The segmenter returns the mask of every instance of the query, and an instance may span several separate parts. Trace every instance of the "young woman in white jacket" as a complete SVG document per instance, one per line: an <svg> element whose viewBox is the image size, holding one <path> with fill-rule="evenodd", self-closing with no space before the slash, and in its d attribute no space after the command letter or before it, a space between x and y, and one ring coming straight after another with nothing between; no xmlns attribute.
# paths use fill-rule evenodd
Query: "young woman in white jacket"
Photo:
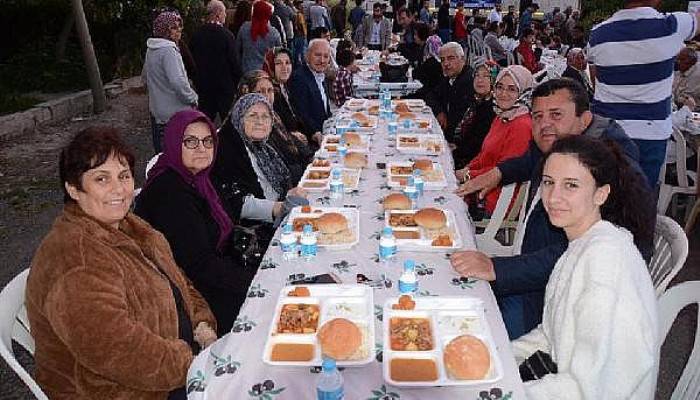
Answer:
<svg viewBox="0 0 700 400"><path fill-rule="evenodd" d="M654 215L642 207L644 196L649 196L639 174L632 170L618 149L613 145L582 136L574 136L557 141L549 155L545 157L541 187L543 204L553 225L563 228L569 240L568 249L557 262L546 288L543 322L531 332L512 342L514 353L519 364L539 350L550 355L557 367L557 371L525 383L528 399L607 399L654 399L659 352L657 312L655 294L647 268L633 241L632 233L639 237L653 235Z"/></svg>

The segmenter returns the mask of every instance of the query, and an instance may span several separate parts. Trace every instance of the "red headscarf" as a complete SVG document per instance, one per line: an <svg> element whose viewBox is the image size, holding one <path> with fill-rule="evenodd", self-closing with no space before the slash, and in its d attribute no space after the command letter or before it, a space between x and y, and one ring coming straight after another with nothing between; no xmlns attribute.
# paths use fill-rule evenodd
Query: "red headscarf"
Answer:
<svg viewBox="0 0 700 400"><path fill-rule="evenodd" d="M251 37L254 42L256 41L258 37L265 37L269 31L269 22L273 12L273 7L264 0L258 0L254 2L253 7L251 23Z"/></svg>

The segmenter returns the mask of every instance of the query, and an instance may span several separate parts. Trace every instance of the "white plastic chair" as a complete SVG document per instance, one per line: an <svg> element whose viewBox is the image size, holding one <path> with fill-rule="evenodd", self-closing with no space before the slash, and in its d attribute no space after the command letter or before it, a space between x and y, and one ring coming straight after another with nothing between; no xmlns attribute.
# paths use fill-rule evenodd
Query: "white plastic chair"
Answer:
<svg viewBox="0 0 700 400"><path fill-rule="evenodd" d="M147 179L149 171L155 166L155 165L159 158L163 153L162 152L153 156L147 163L145 170L145 176Z"/></svg>
<svg viewBox="0 0 700 400"><path fill-rule="evenodd" d="M688 281L674 286L661 296L658 301L659 321L659 333L660 341L663 343L669 331L679 312L688 305L697 304L700 306L700 281ZM670 400L697 400L700 396L700 345L700 317L697 320L694 343L692 351L681 376L672 394Z"/></svg>
<svg viewBox="0 0 700 400"><path fill-rule="evenodd" d="M499 231L503 229L507 242L510 236L510 231L514 229L516 239L520 236L520 232L524 227L524 223L526 212L526 200L529 187L529 181L520 185L517 195L514 193L518 185L514 183L502 187L500 195L495 209L489 220L477 221L473 224L478 227L485 227L484 232L476 235L476 243L479 250L490 256L509 256L515 254L519 251L519 241L517 240L510 244L504 245L495 238ZM515 194L517 196L510 210L508 209Z"/></svg>
<svg viewBox="0 0 700 400"><path fill-rule="evenodd" d="M657 215L655 232L654 237L654 253L648 267L656 292L657 297L661 296L666 290L671 281L678 273L685 263L688 253L688 240L682 227L676 223L673 219L662 215Z"/></svg>
<svg viewBox="0 0 700 400"><path fill-rule="evenodd" d="M507 65L512 65L516 64L515 56L513 51L508 50L506 53Z"/></svg>
<svg viewBox="0 0 700 400"><path fill-rule="evenodd" d="M0 355L10 367L28 387L38 400L48 400L48 398L31 376L22 366L15 357L12 347L12 341L14 340L30 353L34 354L34 341L30 334L30 328L24 304L26 283L29 270L27 268L10 281L0 293Z"/></svg>
<svg viewBox="0 0 700 400"><path fill-rule="evenodd" d="M661 175L662 182L660 188L657 206L657 212L660 214L665 214L675 195L681 194L686 196L691 195L695 195L697 184L697 173L687 168L687 143L685 137L678 129L674 128L672 132L673 143L668 143L675 146L676 159L675 161L676 167L677 185L672 185L665 182L665 168L662 168ZM675 214L675 202L672 212Z"/></svg>

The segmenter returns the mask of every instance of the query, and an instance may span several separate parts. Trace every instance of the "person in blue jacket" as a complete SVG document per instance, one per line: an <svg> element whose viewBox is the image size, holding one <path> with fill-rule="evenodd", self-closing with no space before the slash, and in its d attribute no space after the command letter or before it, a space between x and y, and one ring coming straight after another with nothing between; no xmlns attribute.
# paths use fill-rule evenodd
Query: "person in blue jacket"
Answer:
<svg viewBox="0 0 700 400"><path fill-rule="evenodd" d="M544 153L548 152L556 140L570 135L580 135L617 142L635 170L642 173L638 163L639 153L636 146L615 121L595 115L590 112L587 92L579 83L567 78L550 80L540 85L533 91L532 98L533 141L524 155L501 162L496 168L463 184L458 190L459 195L479 192L480 198L497 186L531 181L528 197L528 214L520 255L490 258L486 254L476 251L457 252L451 256L451 265L462 275L490 281L498 301L510 339L515 339L535 328L541 322L544 299L544 291L551 272L557 260L566 249L568 242L564 232L551 224L538 195L541 173L540 162ZM653 244L635 239L635 243L647 262L651 259ZM650 211L655 205L648 204Z"/></svg>

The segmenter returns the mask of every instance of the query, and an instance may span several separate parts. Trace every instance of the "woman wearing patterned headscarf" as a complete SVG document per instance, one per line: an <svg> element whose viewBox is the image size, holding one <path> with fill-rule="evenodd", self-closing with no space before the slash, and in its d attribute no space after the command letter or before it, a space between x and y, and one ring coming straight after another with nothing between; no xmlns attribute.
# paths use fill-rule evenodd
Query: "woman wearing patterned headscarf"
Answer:
<svg viewBox="0 0 700 400"><path fill-rule="evenodd" d="M473 76L474 98L457 127L452 137L447 137L448 141L454 144L453 155L457 177L461 176L465 172L459 170L464 167L480 152L484 139L489 131L496 114L494 110L492 70L499 68L493 61L488 61L483 58L478 58L474 63Z"/></svg>
<svg viewBox="0 0 700 400"><path fill-rule="evenodd" d="M275 28L271 26L270 21L273 11L273 6L264 0L258 0L253 3L251 20L244 23L241 27L235 41L235 51L241 63L241 72L244 74L252 70L262 69L265 54L270 48L281 45L281 37L279 32Z"/></svg>
<svg viewBox="0 0 700 400"><path fill-rule="evenodd" d="M272 222L279 219L285 211L285 205L291 201L298 203L300 198L305 198L304 191L296 187L292 180L290 170L279 153L271 144L269 140L273 130L274 111L268 100L260 93L250 93L240 97L233 107L231 114L219 131L219 140L220 144L212 173L218 190L222 193L231 210L239 213L242 219L254 219ZM243 199L243 203L237 203L237 197L230 199L227 193L239 193Z"/></svg>
<svg viewBox="0 0 700 400"><path fill-rule="evenodd" d="M492 123L490 129L483 142L480 152L467 166L458 177L463 181L477 176L497 166L499 162L522 155L527 149L532 136L532 122L530 114L530 97L533 85L533 78L531 73L525 68L519 65L512 65L500 71L495 82L495 107L496 117ZM485 195L485 211L490 215L494 210L500 194L500 186Z"/></svg>
<svg viewBox="0 0 700 400"><path fill-rule="evenodd" d="M442 71L439 59L438 51L442 44L440 37L436 35L430 35L430 28L426 23L419 22L414 24L414 41L419 46L418 51L419 56L413 71L413 78L420 81L423 85L422 88L411 97L422 98L430 90L438 84L442 77Z"/></svg>
<svg viewBox="0 0 700 400"><path fill-rule="evenodd" d="M153 144L155 153L160 153L164 127L168 120L177 112L181 110L196 107L199 98L190 85L178 44L182 34L182 18L175 12L167 11L161 13L155 18L153 26L153 37L147 40L147 50L142 73L142 78L147 88L149 99L149 108L151 115Z"/></svg>
<svg viewBox="0 0 700 400"><path fill-rule="evenodd" d="M217 133L211 121L201 112L194 110L184 110L175 114L165 127L164 150L154 167L150 169L145 186L137 198L135 212L163 234L169 243L177 263L206 300L216 318L219 336L227 333L232 327L239 309L246 297L248 287L255 273L255 268L245 268L240 262L240 257L230 244L233 223L214 187L209 176L217 150Z"/></svg>

